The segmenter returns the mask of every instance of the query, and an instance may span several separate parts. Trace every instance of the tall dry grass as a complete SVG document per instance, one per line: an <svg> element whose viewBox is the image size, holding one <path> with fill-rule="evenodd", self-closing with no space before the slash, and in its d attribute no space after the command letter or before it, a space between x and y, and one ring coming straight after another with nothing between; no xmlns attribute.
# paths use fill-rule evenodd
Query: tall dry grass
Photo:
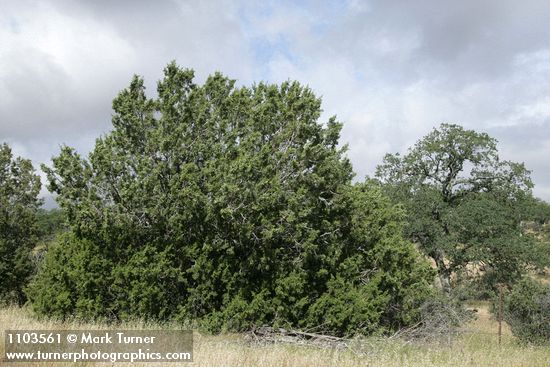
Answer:
<svg viewBox="0 0 550 367"><path fill-rule="evenodd" d="M398 340L369 338L356 344L361 353L351 350L323 349L317 347L285 344L258 345L247 342L243 335L236 334L216 335L206 335L194 332L194 363L169 363L155 364L161 366L233 366L237 367L250 366L272 367L287 366L291 367L308 366L318 367L333 366L423 366L496 366L500 367L511 366L550 366L550 347L532 347L520 345L505 326L501 346L498 345L497 330L497 323L490 318L486 305L478 305L478 319L465 326L468 330L450 344L417 345ZM37 321L24 309L12 307L0 309L0 329L114 329L111 325L87 324L75 322L63 323L52 321ZM70 366L129 366L129 363L48 363L37 362L28 365L53 367ZM150 324L128 323L116 329L159 329L158 325ZM26 367L27 363L18 362L4 365L9 366ZM155 366L151 363L134 363L133 366ZM0 354L4 355L4 345L3 340L0 346Z"/></svg>

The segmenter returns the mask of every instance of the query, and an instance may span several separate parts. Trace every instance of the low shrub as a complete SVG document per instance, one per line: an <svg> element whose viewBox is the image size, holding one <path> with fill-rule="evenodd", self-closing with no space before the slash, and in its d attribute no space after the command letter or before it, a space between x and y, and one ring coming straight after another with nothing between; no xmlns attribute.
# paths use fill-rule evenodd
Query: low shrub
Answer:
<svg viewBox="0 0 550 367"><path fill-rule="evenodd" d="M535 344L548 343L550 340L550 286L542 284L526 277L515 285L505 299L504 306L504 319L510 326L514 335L516 335L521 341Z"/></svg>

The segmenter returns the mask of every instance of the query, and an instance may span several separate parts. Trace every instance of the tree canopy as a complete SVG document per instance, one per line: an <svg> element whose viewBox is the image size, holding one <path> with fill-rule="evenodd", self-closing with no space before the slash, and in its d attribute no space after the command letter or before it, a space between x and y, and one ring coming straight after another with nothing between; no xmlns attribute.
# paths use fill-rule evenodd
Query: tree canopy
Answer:
<svg viewBox="0 0 550 367"><path fill-rule="evenodd" d="M15 158L9 146L5 143L0 146L0 299L21 303L25 300L23 288L33 271L32 262L30 256L37 236L36 219L37 211L42 202L38 198L41 185L39 176L35 174L33 167L30 161L19 157Z"/></svg>
<svg viewBox="0 0 550 367"><path fill-rule="evenodd" d="M147 98L142 78L137 77L113 100L113 131L99 138L88 158L81 157L74 149L64 146L51 167L42 167L48 174L49 189L57 194L57 201L66 214L71 230L58 245L48 252L42 270L28 291L35 310L43 315L126 318L135 316L159 319L178 318L199 320L213 330L228 329L237 330L266 323L299 327L316 327L322 331L345 334L394 329L415 321L418 305L429 293L433 274L411 244L402 237L402 213L375 186L368 184L351 185L352 167L338 143L341 125L334 117L324 124L319 123L322 102L310 90L293 81L275 85L261 83L248 87L235 87L235 82L216 72L202 85L195 84L193 72L170 63L157 87L158 99Z"/></svg>
<svg viewBox="0 0 550 367"><path fill-rule="evenodd" d="M383 164L377 167L376 176L383 184L384 189L395 201L403 204L409 213L406 233L435 262L443 288L450 292L452 273L466 270L468 266L473 266L472 270L481 270L486 277L492 277L492 282L508 282L517 278L530 265L544 265L547 259L541 251L533 236L529 236L523 228L524 221L532 217L533 200L531 194L532 184L529 171L520 163L501 160L498 155L496 140L485 133L480 133L451 124L443 124L416 143L406 155L386 154Z"/></svg>

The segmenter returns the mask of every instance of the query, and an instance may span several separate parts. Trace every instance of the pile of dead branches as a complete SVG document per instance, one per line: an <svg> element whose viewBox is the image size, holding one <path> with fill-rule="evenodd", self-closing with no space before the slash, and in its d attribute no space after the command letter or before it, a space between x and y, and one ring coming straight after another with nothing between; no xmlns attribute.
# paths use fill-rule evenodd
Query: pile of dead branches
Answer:
<svg viewBox="0 0 550 367"><path fill-rule="evenodd" d="M281 328L276 328L263 326L251 330L247 335L247 339L252 342L261 344L278 343L289 343L294 344L316 346L326 348L347 349L350 343L349 339L342 338L328 335L292 330L288 330Z"/></svg>
<svg viewBox="0 0 550 367"><path fill-rule="evenodd" d="M436 299L423 304L420 310L421 316L419 322L407 328L401 329L391 336L375 336L363 337L359 336L351 339L317 333L264 326L255 328L247 333L246 340L251 343L264 345L278 343L313 346L324 348L347 349L359 354L363 354L372 352L373 343L383 342L390 340L398 341L405 344L413 343L446 344L450 345L453 339L462 332L461 326L473 318L473 313L457 304L449 301Z"/></svg>
<svg viewBox="0 0 550 367"><path fill-rule="evenodd" d="M429 343L445 343L450 344L454 338L463 331L461 327L467 322L474 318L474 313L458 304L452 302L437 300L433 300L423 304L420 310L421 316L419 322L407 328L402 329L389 338L392 339L398 338L414 342Z"/></svg>
<svg viewBox="0 0 550 367"><path fill-rule="evenodd" d="M248 342L261 345L277 344L281 343L308 346L326 349L346 350L359 356L374 355L378 353L381 349L381 344L385 343L386 338L370 336L368 338L360 336L352 338L342 338L329 335L278 328L263 326L252 330L248 333L246 338Z"/></svg>

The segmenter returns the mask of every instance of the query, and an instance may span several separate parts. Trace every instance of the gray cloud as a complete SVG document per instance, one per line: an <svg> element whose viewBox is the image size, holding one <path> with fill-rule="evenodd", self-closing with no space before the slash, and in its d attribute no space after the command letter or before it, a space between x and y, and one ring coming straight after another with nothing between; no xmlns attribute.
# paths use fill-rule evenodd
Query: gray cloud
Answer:
<svg viewBox="0 0 550 367"><path fill-rule="evenodd" d="M500 150L501 156L505 159L523 162L526 163L528 169L532 171L531 177L536 185L536 193L547 200L550 198L550 172L548 159L550 156L550 117L547 120L538 122L506 126L500 126L493 128L488 131L490 135L495 136L499 141Z"/></svg>
<svg viewBox="0 0 550 367"><path fill-rule="evenodd" d="M151 95L167 61L175 59L180 65L195 68L199 81L217 69L247 85L261 79L276 82L294 78L310 86L323 97L324 119L335 113L344 122L343 141L350 144L349 152L359 179L371 173L386 152L404 150L440 122L457 122L469 128L486 131L498 138L503 158L524 162L533 172L537 195L550 201L550 135L550 40L547 36L547 25L550 20L550 3L545 0L500 0L445 2L435 0L405 1L294 2L166 1L14 1L1 2L0 9L0 140L8 140L18 152L38 162L45 162L58 151L59 144L67 143L86 153L91 147L96 136L110 128L111 100L128 82L134 73L143 75Z"/></svg>
<svg viewBox="0 0 550 367"><path fill-rule="evenodd" d="M401 75L407 81L428 74L428 78L441 77L447 82L472 82L505 76L512 66L516 55L548 47L548 39L546 35L547 24L550 19L550 3L543 0L522 1L500 0L443 2L435 0L411 1L389 1L376 0L357 7L346 14L330 39L330 44L335 46L338 53L344 53L360 63L375 63L379 71L388 68Z"/></svg>
<svg viewBox="0 0 550 367"><path fill-rule="evenodd" d="M549 155L545 147L548 140L531 126L548 129L550 112L550 85L545 81L550 80L550 41L547 37L546 27L550 18L550 3L543 1L495 1L450 2L430 1L376 1L352 3L345 11L333 15L330 25L320 37L315 32L315 23L308 17L288 17L279 8L270 15L272 21L280 24L277 32L284 33L286 39L292 40L293 59L281 55L271 61L270 78L280 80L290 77L307 82L324 97L325 108L329 114L336 113L346 122L342 137L350 143L350 154L359 177L370 174L385 152L404 150L440 122L456 122L471 128L494 133L501 141L500 148L507 159L525 162L532 170L536 185L535 193L550 200L550 177L543 173L550 170L545 157ZM521 140L513 142L504 135L506 128L524 131ZM538 143L527 145L528 136L532 136ZM269 35L270 27L263 32Z"/></svg>

